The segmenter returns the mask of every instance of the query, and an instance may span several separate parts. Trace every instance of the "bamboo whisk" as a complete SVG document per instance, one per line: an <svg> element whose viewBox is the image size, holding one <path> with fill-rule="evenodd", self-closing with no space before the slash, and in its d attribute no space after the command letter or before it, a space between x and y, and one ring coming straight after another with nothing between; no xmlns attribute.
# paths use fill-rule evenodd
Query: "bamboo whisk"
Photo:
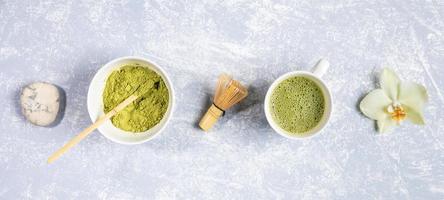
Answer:
<svg viewBox="0 0 444 200"><path fill-rule="evenodd" d="M225 111L246 97L248 94L246 87L242 86L239 81L233 80L229 75L223 74L219 77L215 93L213 100L213 103L201 120L199 126L205 131L207 131L215 124L219 117L223 115Z"/></svg>

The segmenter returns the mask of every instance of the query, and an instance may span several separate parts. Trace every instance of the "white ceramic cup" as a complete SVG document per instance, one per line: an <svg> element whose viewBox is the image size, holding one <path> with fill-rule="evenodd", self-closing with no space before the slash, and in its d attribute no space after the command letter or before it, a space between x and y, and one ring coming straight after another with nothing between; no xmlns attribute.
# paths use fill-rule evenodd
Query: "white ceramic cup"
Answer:
<svg viewBox="0 0 444 200"><path fill-rule="evenodd" d="M138 133L128 132L115 127L110 120L108 120L98 128L99 132L107 138L115 142L123 144L139 144L151 140L160 133L164 129L172 115L174 104L174 93L171 81L167 75L160 66L149 60L144 58L130 56L132 57L122 57L111 61L104 65L96 74L92 80L88 90L87 105L89 114L92 121L95 122L100 116L104 115L103 93L108 76L114 71L127 64L139 64L144 67L146 67L154 71L161 76L164 81L169 92L169 101L167 110L162 119L159 123L147 131Z"/></svg>
<svg viewBox="0 0 444 200"><path fill-rule="evenodd" d="M300 71L295 71L287 73L281 76L272 83L267 92L264 103L264 109L267 120L271 127L279 134L287 138L294 139L298 139L310 137L321 131L325 126L329 120L332 110L332 97L330 91L325 83L321 78L325 73L329 67L329 63L325 59L321 59L314 67L312 72ZM307 132L297 134L291 133L281 128L275 121L272 116L270 103L272 94L277 86L283 81L293 77L303 77L307 78L311 80L321 89L324 99L325 106L324 107L324 112L322 117L318 124Z"/></svg>

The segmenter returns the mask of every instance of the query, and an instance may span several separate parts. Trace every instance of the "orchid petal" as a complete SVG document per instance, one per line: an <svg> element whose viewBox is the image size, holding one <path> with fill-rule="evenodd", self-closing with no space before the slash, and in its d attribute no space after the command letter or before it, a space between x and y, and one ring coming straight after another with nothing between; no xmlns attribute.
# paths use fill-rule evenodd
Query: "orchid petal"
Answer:
<svg viewBox="0 0 444 200"><path fill-rule="evenodd" d="M413 123L419 125L424 125L425 123L422 112L418 112L414 109L413 109L408 106L404 106L404 107L406 114L406 118Z"/></svg>
<svg viewBox="0 0 444 200"><path fill-rule="evenodd" d="M388 97L393 101L396 101L398 98L398 92L399 88L400 80L394 71L390 70L392 69L385 68L382 72L380 78L380 83L381 87L385 92Z"/></svg>
<svg viewBox="0 0 444 200"><path fill-rule="evenodd" d="M368 117L372 119L377 120L382 118L386 115L385 111L387 106L391 104L392 102L382 89L375 89L365 96L363 100L361 101L360 106L360 110Z"/></svg>
<svg viewBox="0 0 444 200"><path fill-rule="evenodd" d="M403 105L408 107L415 112L421 115L422 115L422 109L424 104L428 101L428 97L427 92L424 86L411 82L404 82L400 84L400 90L399 97L398 101Z"/></svg>
<svg viewBox="0 0 444 200"><path fill-rule="evenodd" d="M391 118L390 115L386 114L384 117L378 120L377 121L378 131L381 133L385 132L391 128L392 126L396 125L396 121Z"/></svg>

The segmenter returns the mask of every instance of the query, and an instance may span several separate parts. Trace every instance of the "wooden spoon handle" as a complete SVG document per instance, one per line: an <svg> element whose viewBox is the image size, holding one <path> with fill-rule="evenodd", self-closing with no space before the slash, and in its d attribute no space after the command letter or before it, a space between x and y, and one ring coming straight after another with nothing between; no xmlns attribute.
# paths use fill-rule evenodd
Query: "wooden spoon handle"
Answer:
<svg viewBox="0 0 444 200"><path fill-rule="evenodd" d="M78 143L92 132L107 120L111 118L112 117L131 103L138 98L136 95L132 95L114 108L114 109L102 116L94 123L85 129L76 136L66 143L65 145L50 156L46 162L51 163L56 160L67 151Z"/></svg>

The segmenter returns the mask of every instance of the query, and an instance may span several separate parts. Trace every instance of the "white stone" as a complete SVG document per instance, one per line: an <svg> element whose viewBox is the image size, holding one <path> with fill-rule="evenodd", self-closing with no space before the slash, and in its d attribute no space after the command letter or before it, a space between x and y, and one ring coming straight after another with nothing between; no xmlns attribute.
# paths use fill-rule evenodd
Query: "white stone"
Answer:
<svg viewBox="0 0 444 200"><path fill-rule="evenodd" d="M59 91L57 87L51 84L42 82L37 82L26 86L22 90L21 96L20 98L22 111L26 118L32 123L39 126L48 126L52 124L56 119L60 106L60 95Z"/></svg>

